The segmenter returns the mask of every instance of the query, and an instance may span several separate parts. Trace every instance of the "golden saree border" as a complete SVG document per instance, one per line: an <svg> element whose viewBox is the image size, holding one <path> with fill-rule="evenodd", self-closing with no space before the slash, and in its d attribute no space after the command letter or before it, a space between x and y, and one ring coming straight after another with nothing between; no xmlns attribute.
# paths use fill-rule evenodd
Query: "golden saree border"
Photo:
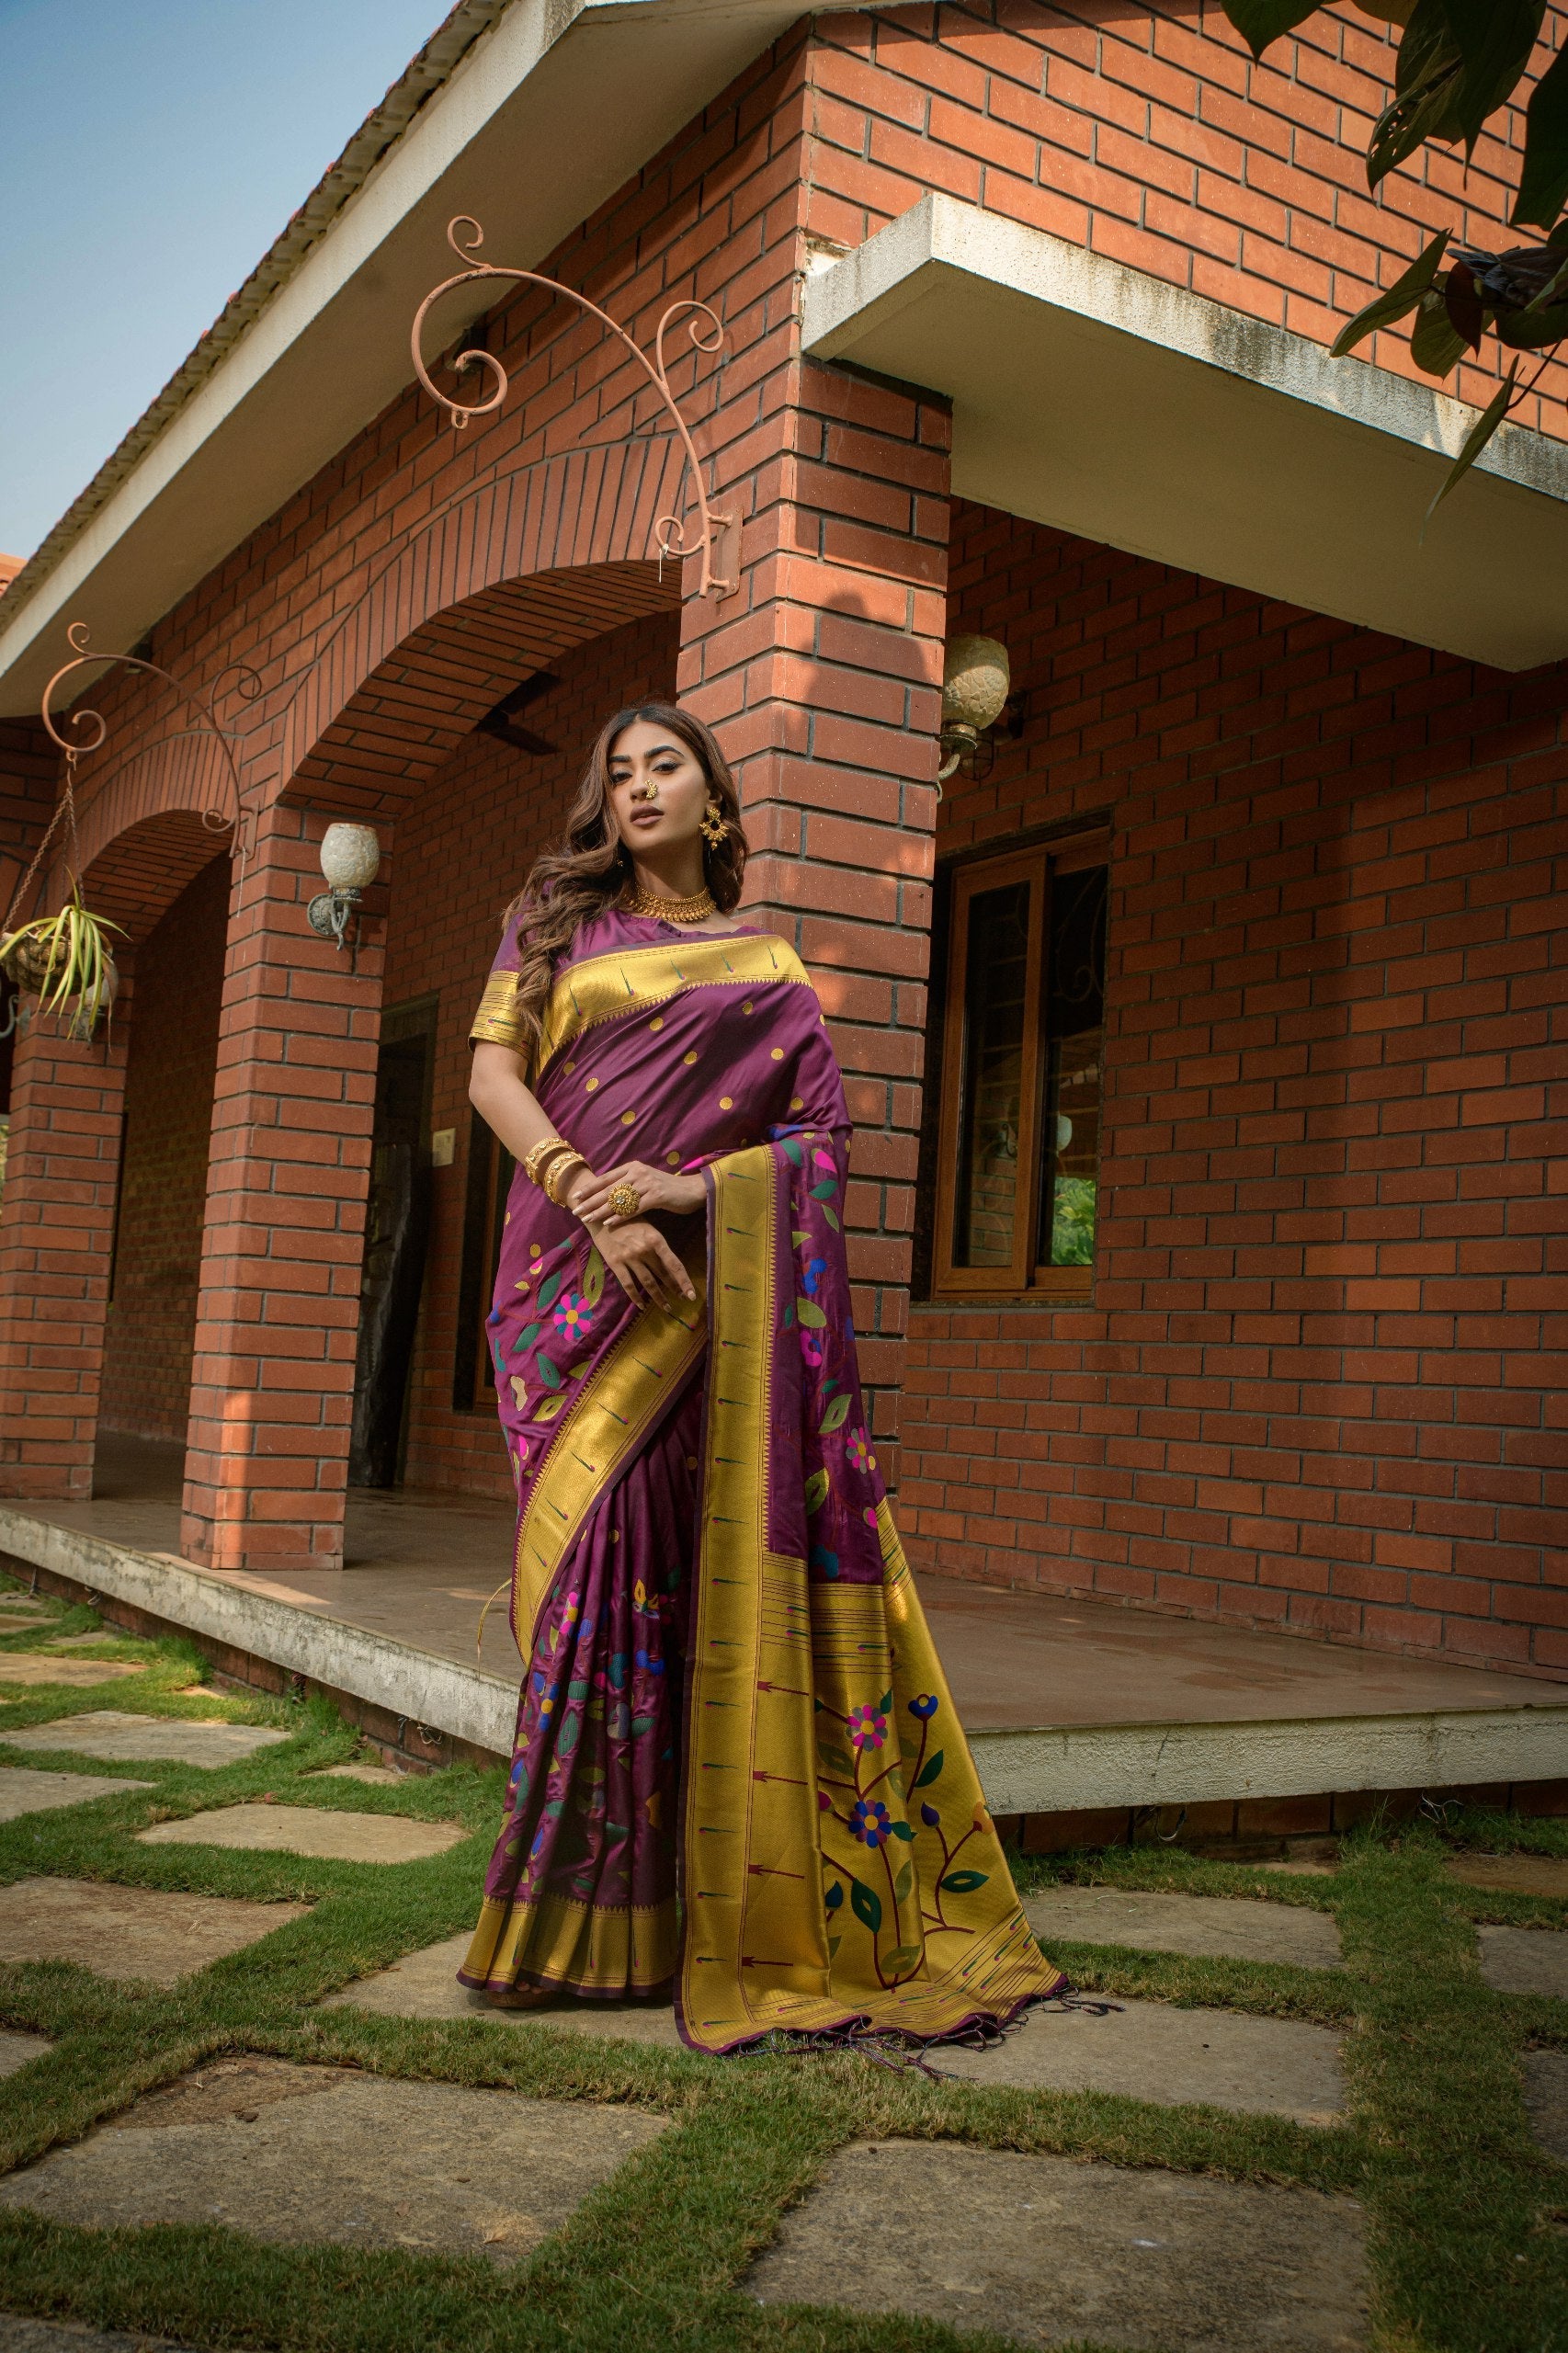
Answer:
<svg viewBox="0 0 1568 2353"><path fill-rule="evenodd" d="M653 1991L668 1983L674 1972L677 1939L676 1904L673 1897L655 1906L598 1906L548 1893L535 1902L517 1904L486 1897L459 1978L476 1986L515 1987L519 1977L547 1984L569 1985L574 1992Z"/></svg>
<svg viewBox="0 0 1568 2353"><path fill-rule="evenodd" d="M756 986L773 982L810 986L809 977L788 944L768 933L742 937L693 935L677 945L651 947L593 958L565 969L553 984L542 1016L542 1036L537 1067L540 1071L586 1030L619 1016L655 1007L689 988L728 984Z"/></svg>
<svg viewBox="0 0 1568 2353"><path fill-rule="evenodd" d="M495 972L487 981L469 1034L471 1043L486 1042L500 1044L520 1053L524 1051L523 1034L516 1014L517 974L510 972Z"/></svg>
<svg viewBox="0 0 1568 2353"><path fill-rule="evenodd" d="M1004 2018L1065 1983L1040 1951L1023 1915L885 1500L877 1512L885 1580L880 1586L809 1581L804 1562L767 1550L767 1503L773 1428L774 1232L779 1162L767 1147L752 1147L712 1165L710 1387L704 1455L704 1513L687 1665L687 1789L682 1835L686 1916L679 1984L682 2028L695 2047L718 2052L775 2030L824 2033L858 2024L937 2040L980 2015ZM851 1836L844 1802L858 1793L862 1767L821 1731L887 1694L890 1745L874 1792L902 1826L895 1849L869 1850ZM937 1827L908 1820L906 1798L934 1763L942 1789ZM824 1895L836 1881L842 1897L830 1920ZM928 1748L928 1725L940 1718L942 1749Z"/></svg>
<svg viewBox="0 0 1568 2353"><path fill-rule="evenodd" d="M705 1245L700 1238L685 1255L697 1302L681 1302L678 1313L645 1307L584 1383L551 1438L519 1519L514 1557L513 1624L525 1656L528 1655L540 1615L549 1599L561 1568L592 1511L646 1442L652 1429L671 1405L707 1345Z"/></svg>

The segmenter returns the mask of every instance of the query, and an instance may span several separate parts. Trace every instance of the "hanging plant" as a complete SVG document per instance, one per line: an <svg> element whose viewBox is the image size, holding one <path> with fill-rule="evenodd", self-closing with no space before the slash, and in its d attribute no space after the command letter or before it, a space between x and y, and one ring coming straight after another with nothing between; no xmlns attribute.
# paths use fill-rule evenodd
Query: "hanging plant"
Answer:
<svg viewBox="0 0 1568 2353"><path fill-rule="evenodd" d="M79 883L74 880L69 898L56 915L36 918L0 937L0 965L22 993L38 995L41 1010L57 1012L71 1006L71 1035L89 1040L100 1017L112 1006L119 977L107 935L121 927L94 915L82 901Z"/></svg>

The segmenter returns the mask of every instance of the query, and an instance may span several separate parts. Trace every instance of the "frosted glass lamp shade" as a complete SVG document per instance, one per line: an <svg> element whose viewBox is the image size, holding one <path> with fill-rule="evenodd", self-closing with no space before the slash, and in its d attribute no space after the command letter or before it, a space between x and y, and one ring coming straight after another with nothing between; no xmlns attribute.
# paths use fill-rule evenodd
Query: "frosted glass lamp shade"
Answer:
<svg viewBox="0 0 1568 2353"><path fill-rule="evenodd" d="M1009 693L1010 669L1006 650L997 640L979 635L961 635L951 640L946 648L942 698L942 726L971 740L999 718Z"/></svg>
<svg viewBox="0 0 1568 2353"><path fill-rule="evenodd" d="M320 866L329 888L335 891L362 890L375 880L381 861L381 845L372 826L336 821L327 827L320 847Z"/></svg>

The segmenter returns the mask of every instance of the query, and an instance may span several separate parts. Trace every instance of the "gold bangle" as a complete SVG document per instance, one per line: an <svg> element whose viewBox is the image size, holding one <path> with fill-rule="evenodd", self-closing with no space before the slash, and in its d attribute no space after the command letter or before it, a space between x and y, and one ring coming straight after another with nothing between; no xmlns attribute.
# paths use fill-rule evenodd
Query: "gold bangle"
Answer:
<svg viewBox="0 0 1568 2353"><path fill-rule="evenodd" d="M523 1164L525 1173L530 1181L542 1188L548 1163L556 1155L573 1150L567 1141L556 1133L543 1138L526 1154Z"/></svg>
<svg viewBox="0 0 1568 2353"><path fill-rule="evenodd" d="M552 1204L558 1207L567 1206L563 1197L563 1189L579 1169L586 1169L588 1165L583 1155L573 1149L552 1160L545 1174L543 1188Z"/></svg>

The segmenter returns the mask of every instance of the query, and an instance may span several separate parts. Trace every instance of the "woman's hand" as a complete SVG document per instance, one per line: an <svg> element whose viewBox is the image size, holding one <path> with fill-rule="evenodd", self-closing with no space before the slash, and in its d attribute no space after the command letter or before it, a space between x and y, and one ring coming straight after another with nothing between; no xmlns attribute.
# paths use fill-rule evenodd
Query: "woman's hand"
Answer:
<svg viewBox="0 0 1568 2353"><path fill-rule="evenodd" d="M707 1188L700 1175L684 1175L632 1160L603 1174L583 1176L569 1189L569 1204L575 1215L610 1231L626 1229L634 1221L616 1214L608 1206L609 1192L621 1184L630 1186L639 1197L638 1220L658 1211L687 1215L704 1207Z"/></svg>
<svg viewBox="0 0 1568 2353"><path fill-rule="evenodd" d="M642 1220L626 1221L613 1226L585 1218L583 1222L608 1267L633 1301L673 1313L678 1299L694 1302L697 1294L684 1267L656 1227Z"/></svg>

